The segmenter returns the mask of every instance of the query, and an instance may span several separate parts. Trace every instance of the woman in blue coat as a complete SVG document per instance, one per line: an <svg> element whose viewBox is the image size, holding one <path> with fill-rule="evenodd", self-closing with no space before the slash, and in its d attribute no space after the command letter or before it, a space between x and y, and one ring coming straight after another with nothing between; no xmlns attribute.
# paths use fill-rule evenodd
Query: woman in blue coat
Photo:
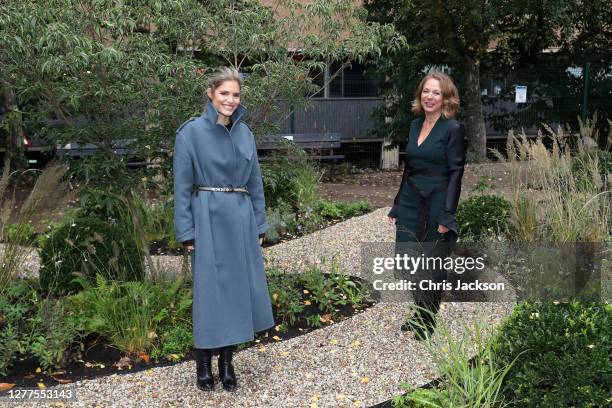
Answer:
<svg viewBox="0 0 612 408"><path fill-rule="evenodd" d="M212 349L220 349L218 363L220 379L225 390L233 390L237 384L232 362L234 345L252 340L255 332L262 331L274 325L273 317L260 246L267 228L263 187L254 138L250 129L242 120L246 110L240 103L241 79L238 71L224 67L211 76L207 93L209 99L203 114L184 123L177 131L173 162L174 170L175 226L177 238L192 255L193 289L193 326L197 371L197 386L203 390L212 390L214 386L211 363Z"/></svg>

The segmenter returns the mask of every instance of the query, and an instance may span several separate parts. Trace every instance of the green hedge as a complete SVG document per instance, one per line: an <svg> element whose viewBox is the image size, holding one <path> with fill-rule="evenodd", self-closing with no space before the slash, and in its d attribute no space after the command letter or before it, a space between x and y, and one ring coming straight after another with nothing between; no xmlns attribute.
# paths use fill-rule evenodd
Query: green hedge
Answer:
<svg viewBox="0 0 612 408"><path fill-rule="evenodd" d="M612 348L612 305L575 303L548 303L534 304L524 303L517 305L511 317L500 326L495 338L495 350L501 364L508 364L518 356L517 360L504 381L503 393L510 407L524 408L599 407L609 406L610 388L612 381L612 366L609 361Z"/></svg>

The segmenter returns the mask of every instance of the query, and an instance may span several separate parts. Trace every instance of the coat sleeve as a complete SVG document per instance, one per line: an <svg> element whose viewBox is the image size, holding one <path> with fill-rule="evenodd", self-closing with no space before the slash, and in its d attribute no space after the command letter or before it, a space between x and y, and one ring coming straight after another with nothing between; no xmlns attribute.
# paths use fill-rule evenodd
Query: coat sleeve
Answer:
<svg viewBox="0 0 612 408"><path fill-rule="evenodd" d="M404 169L400 185L397 193L394 199L392 208L388 214L388 217L395 218L399 217L398 216L399 210L399 200L401 192L406 180L407 171L408 165L407 167L407 163L404 163Z"/></svg>
<svg viewBox="0 0 612 408"><path fill-rule="evenodd" d="M267 222L263 184L257 152L254 140L253 141L253 154L252 159L253 163L247 185L252 204L259 235L265 234L269 227Z"/></svg>
<svg viewBox="0 0 612 408"><path fill-rule="evenodd" d="M193 217L191 209L191 198L194 178L192 160L183 137L180 132L177 132L174 151L173 162L174 192L174 220L176 237L179 242L185 242L195 239L195 229Z"/></svg>
<svg viewBox="0 0 612 408"><path fill-rule="evenodd" d="M449 131L449 137L446 149L447 159L449 171L449 179L445 203L445 207L438 218L438 224L444 225L458 235L458 231L455 219L455 212L457 208L461 190L461 183L464 170L466 148L465 135L465 131L462 124L456 123Z"/></svg>

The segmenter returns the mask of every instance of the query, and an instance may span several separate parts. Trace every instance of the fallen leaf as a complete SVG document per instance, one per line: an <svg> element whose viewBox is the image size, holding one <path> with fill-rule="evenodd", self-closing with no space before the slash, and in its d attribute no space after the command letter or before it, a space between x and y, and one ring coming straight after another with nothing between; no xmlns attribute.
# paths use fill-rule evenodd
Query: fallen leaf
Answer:
<svg viewBox="0 0 612 408"><path fill-rule="evenodd" d="M280 325L276 325L278 326L275 326L275 331L279 332L281 330L281 326Z"/></svg>
<svg viewBox="0 0 612 408"><path fill-rule="evenodd" d="M113 364L113 368L114 367L120 370L121 370L125 368L131 368L132 362L132 361L129 356L124 356L118 361Z"/></svg>
<svg viewBox="0 0 612 408"><path fill-rule="evenodd" d="M339 342L335 339L331 339L333 340L330 340L330 344L335 345Z"/></svg>
<svg viewBox="0 0 612 408"><path fill-rule="evenodd" d="M282 352L281 355L284 356L288 356L289 354L289 352Z"/></svg>
<svg viewBox="0 0 612 408"><path fill-rule="evenodd" d="M266 347L260 347L258 350L258 351L263 352L267 351L266 350Z"/></svg>
<svg viewBox="0 0 612 408"><path fill-rule="evenodd" d="M304 289L303 291L304 295L305 293L306 295L310 293L308 290Z"/></svg>
<svg viewBox="0 0 612 408"><path fill-rule="evenodd" d="M0 383L0 391L5 391L9 390L15 386L17 384L11 383Z"/></svg>
<svg viewBox="0 0 612 408"><path fill-rule="evenodd" d="M277 341L281 341L283 339L278 336L273 336L273 339Z"/></svg>
<svg viewBox="0 0 612 408"><path fill-rule="evenodd" d="M51 376L55 376L62 375L66 374L66 371L64 370L60 370L56 371L52 373L51 372Z"/></svg>
<svg viewBox="0 0 612 408"><path fill-rule="evenodd" d="M60 378L56 376L51 375L53 376L51 377L59 383L62 384L68 384L73 382L71 381L73 380Z"/></svg>
<svg viewBox="0 0 612 408"><path fill-rule="evenodd" d="M138 353L138 357L146 363L149 363L150 359L149 355L146 353L142 351Z"/></svg>
<svg viewBox="0 0 612 408"><path fill-rule="evenodd" d="M311 305L311 302L308 300L307 300L303 302L305 306Z"/></svg>
<svg viewBox="0 0 612 408"><path fill-rule="evenodd" d="M35 372L37 373L41 373L42 371L43 370L39 367L38 367Z"/></svg>
<svg viewBox="0 0 612 408"><path fill-rule="evenodd" d="M327 323L328 325L331 321L332 323L331 315L329 314L322 314L324 315L320 316L320 321L323 323Z"/></svg>
<svg viewBox="0 0 612 408"><path fill-rule="evenodd" d="M38 382L40 383L37 383L38 388L42 389L46 388L46 385L42 382Z"/></svg>
<svg viewBox="0 0 612 408"><path fill-rule="evenodd" d="M365 383L369 383L370 379L367 377L362 377L360 381L365 384Z"/></svg>
<svg viewBox="0 0 612 408"><path fill-rule="evenodd" d="M362 343L358 340L353 341L350 345L350 346L354 348L355 348L360 346L361 344Z"/></svg>

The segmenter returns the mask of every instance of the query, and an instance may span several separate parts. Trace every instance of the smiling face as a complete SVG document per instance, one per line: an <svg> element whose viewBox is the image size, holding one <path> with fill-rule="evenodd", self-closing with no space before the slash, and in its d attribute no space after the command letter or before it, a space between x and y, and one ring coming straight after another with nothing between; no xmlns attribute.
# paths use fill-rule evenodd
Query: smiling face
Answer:
<svg viewBox="0 0 612 408"><path fill-rule="evenodd" d="M213 90L209 89L207 93L213 105L219 114L227 117L231 116L240 104L240 91L241 91L239 83L235 81L225 81Z"/></svg>
<svg viewBox="0 0 612 408"><path fill-rule="evenodd" d="M440 83L437 79L431 78L426 81L424 85L420 96L422 109L428 115L432 114L437 115L441 113L443 104L443 99L441 87Z"/></svg>

